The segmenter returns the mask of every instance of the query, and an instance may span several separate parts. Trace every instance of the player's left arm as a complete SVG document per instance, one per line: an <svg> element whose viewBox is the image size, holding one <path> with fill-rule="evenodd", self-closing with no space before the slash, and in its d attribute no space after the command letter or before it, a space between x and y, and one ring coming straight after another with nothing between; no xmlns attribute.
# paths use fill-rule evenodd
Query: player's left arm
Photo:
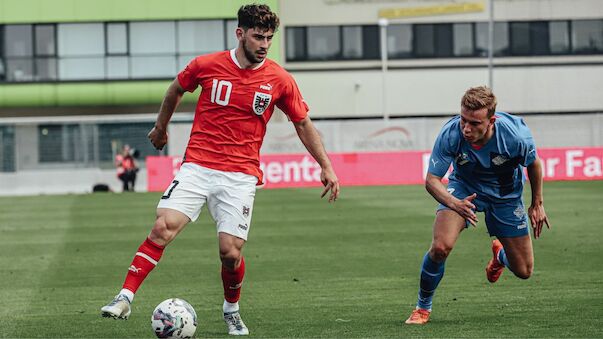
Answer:
<svg viewBox="0 0 603 339"><path fill-rule="evenodd" d="M321 180L325 188L320 197L324 197L330 190L329 203L337 200L340 191L339 182L325 149L321 141L321 138L309 116L307 116L299 121L293 123L300 139L308 151L321 167Z"/></svg>
<svg viewBox="0 0 603 339"><path fill-rule="evenodd" d="M534 238L539 238L544 224L550 229L550 225L543 204L543 193L542 191L543 183L542 164L540 158L537 157L531 164L527 166L527 171L530 183L532 196L531 204L528 210L528 214L533 230Z"/></svg>

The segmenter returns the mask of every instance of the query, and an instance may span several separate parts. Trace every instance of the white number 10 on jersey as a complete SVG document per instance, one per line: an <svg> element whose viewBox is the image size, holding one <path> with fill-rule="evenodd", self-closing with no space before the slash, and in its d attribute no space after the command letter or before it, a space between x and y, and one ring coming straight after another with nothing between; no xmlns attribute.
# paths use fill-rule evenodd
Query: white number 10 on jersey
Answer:
<svg viewBox="0 0 603 339"><path fill-rule="evenodd" d="M213 79L211 93L211 102L224 106L227 106L229 102L230 96L232 89L232 83L225 80L221 80Z"/></svg>

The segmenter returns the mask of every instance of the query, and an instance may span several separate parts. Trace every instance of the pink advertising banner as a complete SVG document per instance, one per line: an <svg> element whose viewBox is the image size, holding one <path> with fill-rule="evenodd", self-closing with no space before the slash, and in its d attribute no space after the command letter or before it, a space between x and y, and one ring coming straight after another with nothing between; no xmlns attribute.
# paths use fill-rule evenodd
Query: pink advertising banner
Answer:
<svg viewBox="0 0 603 339"><path fill-rule="evenodd" d="M342 185L350 186L357 185L383 185L422 184L427 170L430 152L426 151L406 151L402 152L350 153L330 154L331 160ZM543 162L544 180L602 180L603 147L590 148L576 147L574 148L559 148L539 149L538 153ZM304 187L320 186L320 167L311 156L304 154L293 154L291 155L265 155L261 157L261 167L264 173L265 188ZM164 157L152 156L147 158L148 191L162 191L166 189L177 172L181 161L181 157Z"/></svg>

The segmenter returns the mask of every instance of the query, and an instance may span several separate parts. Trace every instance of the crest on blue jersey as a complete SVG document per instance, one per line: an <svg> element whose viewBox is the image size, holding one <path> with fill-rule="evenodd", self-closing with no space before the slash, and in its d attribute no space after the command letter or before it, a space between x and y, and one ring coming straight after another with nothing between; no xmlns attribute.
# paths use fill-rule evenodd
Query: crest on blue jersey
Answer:
<svg viewBox="0 0 603 339"><path fill-rule="evenodd" d="M465 153L459 153L455 158L455 162L459 165L461 166L469 162L469 158L467 154Z"/></svg>
<svg viewBox="0 0 603 339"><path fill-rule="evenodd" d="M498 155L492 159L492 163L497 166L501 166L501 165L510 160L509 158L503 155Z"/></svg>
<svg viewBox="0 0 603 339"><path fill-rule="evenodd" d="M260 92L255 92L254 98L253 101L253 110L256 115L262 115L268 107L271 101L272 97L270 94L268 94Z"/></svg>

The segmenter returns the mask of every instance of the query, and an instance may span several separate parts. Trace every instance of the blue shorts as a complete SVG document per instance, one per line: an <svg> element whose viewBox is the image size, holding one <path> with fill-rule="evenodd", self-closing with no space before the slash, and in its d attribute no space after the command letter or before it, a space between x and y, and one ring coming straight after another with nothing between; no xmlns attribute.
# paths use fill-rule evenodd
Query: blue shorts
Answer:
<svg viewBox="0 0 603 339"><path fill-rule="evenodd" d="M491 236L502 237L517 237L529 234L528 221L523 202L521 198L504 200L496 202L491 200L484 196L480 197L478 192L470 191L462 183L455 181L450 181L447 190L455 197L461 200L474 193L477 193L477 197L471 202L476 206L477 212L485 212L485 220L488 231ZM437 210L449 209L447 206L440 204ZM467 220L466 227L471 224Z"/></svg>

